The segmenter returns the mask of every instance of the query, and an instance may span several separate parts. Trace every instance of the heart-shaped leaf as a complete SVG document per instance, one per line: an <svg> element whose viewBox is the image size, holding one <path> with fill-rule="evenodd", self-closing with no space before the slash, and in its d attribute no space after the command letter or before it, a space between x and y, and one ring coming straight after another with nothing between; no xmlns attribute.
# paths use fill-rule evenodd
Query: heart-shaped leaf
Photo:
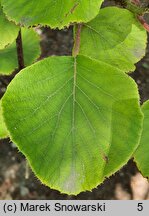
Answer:
<svg viewBox="0 0 149 216"><path fill-rule="evenodd" d="M16 76L8 88L3 100L2 104L5 121L13 141L25 155L29 161L32 168L41 181L47 185L64 193L73 194L77 194L83 191L92 189L101 183L105 178L116 171L127 162L137 146L142 126L142 115L140 109L138 92L135 82L126 74L107 64L90 59L82 56L75 57L51 57L37 63L25 69Z"/></svg>
<svg viewBox="0 0 149 216"><path fill-rule="evenodd" d="M13 22L8 21L8 20L4 14L1 6L1 0L0 2L0 49L2 49L6 47L7 45L12 43L17 37L19 29L18 25L17 27Z"/></svg>
<svg viewBox="0 0 149 216"><path fill-rule="evenodd" d="M92 19L98 14L99 8L103 0L54 0L56 1L50 0L29 0L31 1L25 0L18 0L20 1L12 0L2 0L2 4L5 12L9 18L17 23L27 26L40 24L44 25L48 25L53 28L57 27L60 28L64 28L62 27L67 26L71 23L74 22L87 22Z"/></svg>
<svg viewBox="0 0 149 216"><path fill-rule="evenodd" d="M6 128L6 126L3 119L1 105L1 99L0 101L0 139L5 138L8 136L8 132Z"/></svg>
<svg viewBox="0 0 149 216"><path fill-rule="evenodd" d="M142 134L139 147L138 148L134 156L135 160L140 171L142 172L143 176L148 177L149 179L149 101L147 101L143 104L142 109L142 111L144 115L144 121Z"/></svg>
<svg viewBox="0 0 149 216"><path fill-rule="evenodd" d="M36 32L32 29L30 29L22 28L22 33L23 49L25 66L27 66L31 64L39 57L40 53L40 49L39 38ZM0 74L7 75L11 74L16 68L18 68L17 50L16 46L16 42L14 42L6 48L2 50L0 50Z"/></svg>
<svg viewBox="0 0 149 216"><path fill-rule="evenodd" d="M147 36L146 32L134 15L129 11L125 9L122 9L114 7L108 7L101 10L98 15L95 19L88 23L83 25L81 35L81 43L80 54L82 54L102 61L112 65L126 72L132 71L136 70L134 64L140 60L144 56L147 42Z"/></svg>

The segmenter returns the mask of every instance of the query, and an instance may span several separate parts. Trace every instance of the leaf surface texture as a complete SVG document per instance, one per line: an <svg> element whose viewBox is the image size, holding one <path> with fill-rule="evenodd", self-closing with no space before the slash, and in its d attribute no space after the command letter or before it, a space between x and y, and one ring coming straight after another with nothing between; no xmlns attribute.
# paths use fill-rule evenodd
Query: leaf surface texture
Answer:
<svg viewBox="0 0 149 216"><path fill-rule="evenodd" d="M127 10L114 7L106 7L108 8L101 9L97 17L88 23L84 24L81 34L81 43L80 54L88 56L95 59L100 60L118 68L125 72L134 71L135 69L134 64L140 60L145 54L146 47L147 41L147 36L146 32L137 19L131 12Z"/></svg>
<svg viewBox="0 0 149 216"><path fill-rule="evenodd" d="M1 99L0 102L0 139L6 138L8 136L8 132L6 128L6 126L3 119L2 111L1 104Z"/></svg>
<svg viewBox="0 0 149 216"><path fill-rule="evenodd" d="M40 55L40 49L39 38L36 32L32 29L22 28L22 32L23 50L25 66L27 66L33 63ZM0 51L0 74L7 75L11 74L14 70L18 68L18 62L17 53L16 42L14 41L11 45L7 46L8 47Z"/></svg>
<svg viewBox="0 0 149 216"><path fill-rule="evenodd" d="M73 194L77 194L83 191L92 189L104 181L105 177L109 176L116 171L127 162L138 144L142 122L142 116L139 105L139 98L136 85L132 79L117 69L107 64L93 60L83 56L79 56L75 58L71 57L51 57L37 63L25 69L17 75L11 83L3 99L2 106L7 127L13 141L25 155L28 159L32 168L41 181L45 184L64 193Z"/></svg>
<svg viewBox="0 0 149 216"><path fill-rule="evenodd" d="M139 169L145 177L149 177L149 101L147 101L143 104L142 109L142 111L144 115L144 119L143 128L141 139L139 146L135 154L135 160Z"/></svg>
<svg viewBox="0 0 149 216"><path fill-rule="evenodd" d="M2 0L2 4L5 12L9 18L9 19L21 24L21 25L30 26L40 24L44 25L48 25L53 28L64 28L62 27L67 26L71 23L76 22L87 22L92 19L98 14L99 8L103 0L41 0L29 0L31 1L25 0L18 0L20 1L12 0Z"/></svg>
<svg viewBox="0 0 149 216"><path fill-rule="evenodd" d="M8 21L8 20L3 12L1 5L1 1L0 4L0 49L4 49L7 45L12 43L17 37L19 29L18 25L17 27L13 22Z"/></svg>

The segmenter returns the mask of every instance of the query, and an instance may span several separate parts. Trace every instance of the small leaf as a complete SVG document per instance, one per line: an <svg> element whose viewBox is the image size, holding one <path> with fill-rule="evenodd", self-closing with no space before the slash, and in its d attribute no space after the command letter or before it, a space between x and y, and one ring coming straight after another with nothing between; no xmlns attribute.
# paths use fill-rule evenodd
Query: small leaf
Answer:
<svg viewBox="0 0 149 216"><path fill-rule="evenodd" d="M40 53L40 49L39 38L37 34L34 30L30 29L22 28L22 32L23 50L24 56L25 66L27 66L31 64L39 57ZM18 68L18 62L17 55L16 42L13 42L13 43L3 50L0 50L0 74L10 75L16 68Z"/></svg>
<svg viewBox="0 0 149 216"><path fill-rule="evenodd" d="M142 107L142 111L144 115L144 122L142 134L139 147L138 148L134 156L134 158L140 171L142 172L143 176L144 176L149 178L149 100L145 102Z"/></svg>
<svg viewBox="0 0 149 216"><path fill-rule="evenodd" d="M17 27L13 22L8 21L2 10L1 3L0 1L0 49L2 49L6 47L7 45L12 43L17 37L19 29L18 25Z"/></svg>
<svg viewBox="0 0 149 216"><path fill-rule="evenodd" d="M1 99L0 101L0 139L2 139L8 137L8 132L6 128L6 126L3 119L1 105Z"/></svg>
<svg viewBox="0 0 149 216"><path fill-rule="evenodd" d="M9 18L9 19L14 21L22 25L29 26L40 24L44 25L48 25L53 28L64 28L62 27L67 26L71 23L76 22L87 22L92 19L98 14L99 8L103 0L55 0L57 1L49 0L29 0L31 1L25 0L18 0L20 1L12 0L2 0L2 4L5 12Z"/></svg>
<svg viewBox="0 0 149 216"><path fill-rule="evenodd" d="M127 162L137 146L142 126L142 115L140 109L137 87L134 81L124 73L113 67L107 64L90 59L79 55L77 58L69 57L51 57L37 63L25 69L16 76L9 86L2 103L5 120L13 141L28 159L32 168L40 180L45 184L64 193L71 194L77 194L83 191L92 189L104 181L105 177L110 175L115 172Z"/></svg>
<svg viewBox="0 0 149 216"><path fill-rule="evenodd" d="M136 70L134 64L140 60L145 54L145 50L147 41L147 36L146 32L141 25L135 16L131 12L127 10L114 7L106 7L108 8L101 9L98 15L95 19L88 23L83 25L85 26L82 28L81 39L81 43L80 54L81 54L100 60L117 67L122 70L126 72L132 71Z"/></svg>

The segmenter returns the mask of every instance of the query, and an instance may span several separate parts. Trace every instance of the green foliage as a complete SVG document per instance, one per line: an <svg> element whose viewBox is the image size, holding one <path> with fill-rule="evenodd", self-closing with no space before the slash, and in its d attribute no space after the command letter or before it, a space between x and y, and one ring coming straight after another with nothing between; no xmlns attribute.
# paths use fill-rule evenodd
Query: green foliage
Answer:
<svg viewBox="0 0 149 216"><path fill-rule="evenodd" d="M138 61L145 55L145 51L147 39L147 35L143 28L136 18L131 12L127 10L114 7L108 7L101 10L96 18L90 22L83 25L81 33L81 41L80 54L82 54L102 61L117 67L125 72L134 71L135 67L134 64Z"/></svg>
<svg viewBox="0 0 149 216"><path fill-rule="evenodd" d="M148 153L149 149L148 142L149 136L147 132L149 124L149 102L145 103L142 108L145 117L143 132L140 145L138 149L142 128L143 118L139 103L138 89L135 83L125 72L129 72L135 69L134 64L144 56L146 47L147 35L137 18L138 12L133 10L127 5L133 13L128 10L114 7L110 7L99 10L103 0L37 0L0 0L2 7L0 7L0 74L10 75L17 67L22 68L22 58L28 67L19 72L10 84L2 100L2 109L0 104L0 139L9 136L29 161L34 172L43 183L64 193L76 195L82 191L91 190L123 166L135 152L135 160L144 176L149 177L149 170L147 166L149 161ZM38 57L40 53L39 38L33 29L25 28L40 24L60 29L75 23L82 23L74 26L74 41L73 56L51 57L31 65ZM23 52L18 56L15 39L21 26L22 30ZM142 21L142 25L146 28L147 24Z"/></svg>
<svg viewBox="0 0 149 216"><path fill-rule="evenodd" d="M36 32L32 29L30 29L22 28L23 49L24 55L25 67L31 64L39 57L40 53L40 52L39 38ZM7 75L11 74L14 70L18 68L18 63L16 46L16 42L14 41L11 45L7 46L8 47L0 51L0 74Z"/></svg>
<svg viewBox="0 0 149 216"><path fill-rule="evenodd" d="M144 121L143 130L141 138L140 144L134 156L136 162L139 169L142 173L144 176L149 178L149 101L148 101L144 103L142 107L142 111L144 115Z"/></svg>
<svg viewBox="0 0 149 216"><path fill-rule="evenodd" d="M8 136L8 132L6 128L6 126L4 122L2 113L1 104L1 99L0 102L0 139L5 138Z"/></svg>
<svg viewBox="0 0 149 216"><path fill-rule="evenodd" d="M1 4L1 0L0 3L0 49L6 48L5 47L9 44L10 44L16 39L19 29L18 25L17 27L13 22L8 21L2 10Z"/></svg>
<svg viewBox="0 0 149 216"><path fill-rule="evenodd" d="M40 24L44 25L48 25L53 28L64 28L62 27L67 26L71 23L78 22L87 22L92 19L98 14L99 8L103 0L92 0L94 1L88 0L55 0L57 1L49 0L28 0L18 0L20 1L12 0L1 0L4 8L5 13L6 13L10 20L12 20L22 25L29 26Z"/></svg>
<svg viewBox="0 0 149 216"><path fill-rule="evenodd" d="M41 181L47 185L64 193L71 194L77 194L83 191L92 189L102 182L105 178L115 172L127 162L138 145L142 123L142 116L139 105L139 98L137 88L135 82L127 75L116 68L102 62L93 60L83 56L75 57L51 57L37 63L25 69L16 76L9 86L2 103L5 120L12 139L19 149L28 159L32 168Z"/></svg>

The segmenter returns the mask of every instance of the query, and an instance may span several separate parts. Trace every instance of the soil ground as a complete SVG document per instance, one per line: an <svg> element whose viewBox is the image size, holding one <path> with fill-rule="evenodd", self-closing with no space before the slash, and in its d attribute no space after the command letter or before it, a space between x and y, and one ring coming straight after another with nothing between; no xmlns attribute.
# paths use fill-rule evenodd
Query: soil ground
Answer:
<svg viewBox="0 0 149 216"><path fill-rule="evenodd" d="M84 192L76 196L70 196L61 194L55 190L51 190L47 187L43 185L39 181L34 175L29 168L29 176L26 180L26 161L24 157L17 149L13 143L9 139L5 139L0 141L0 199L40 199L50 199L48 200L57 199L85 199L83 200L92 199L100 199L104 200L107 199L111 200L116 199L149 199L149 185L146 179L144 179L137 169L135 163L131 160L119 171L108 179L104 181L104 183L97 188L90 192ZM53 31L48 28L45 28L41 30L41 45L42 53L40 58L42 58L53 55L70 55L72 47L73 42L72 35L72 29L61 31ZM138 85L141 98L141 103L149 98L149 44L148 46L146 55L136 66L136 71L130 75L134 78ZM5 91L7 86L11 80L15 76L15 72L10 76L0 76L0 99Z"/></svg>

